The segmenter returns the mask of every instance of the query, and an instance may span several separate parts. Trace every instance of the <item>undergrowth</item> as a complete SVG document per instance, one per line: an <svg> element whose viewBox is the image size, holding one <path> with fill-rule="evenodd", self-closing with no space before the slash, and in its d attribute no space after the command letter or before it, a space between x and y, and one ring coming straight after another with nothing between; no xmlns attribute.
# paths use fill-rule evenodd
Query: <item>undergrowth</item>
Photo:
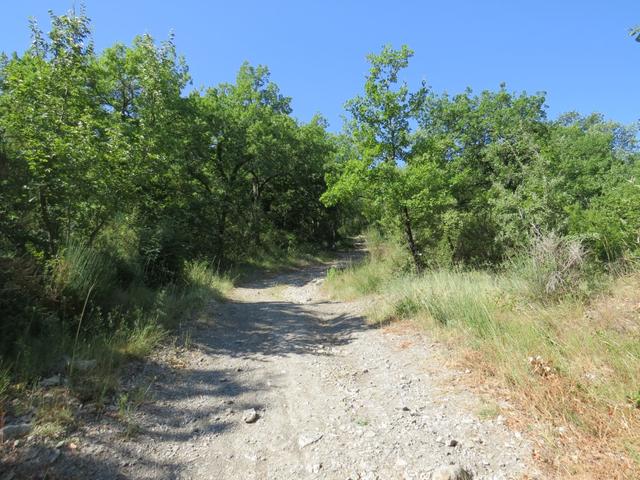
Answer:
<svg viewBox="0 0 640 480"><path fill-rule="evenodd" d="M41 379L59 373L73 395L82 402L92 402L100 406L113 399L118 390L121 367L128 361L146 357L181 323L190 319L212 299L223 300L232 286L231 277L218 273L210 263L202 261L185 262L179 275L172 282L154 288L144 282L143 266L126 264L94 247L71 243L47 264L47 269L34 275L20 268L21 262L13 262L13 270L4 272L3 286L23 293L16 301L0 295L13 314L14 324L3 323L2 355L0 363L0 415L11 412L9 398L27 398ZM43 420L38 431L58 430L63 421L45 427ZM122 281L123 271L137 273ZM21 288L27 281L41 288Z"/></svg>

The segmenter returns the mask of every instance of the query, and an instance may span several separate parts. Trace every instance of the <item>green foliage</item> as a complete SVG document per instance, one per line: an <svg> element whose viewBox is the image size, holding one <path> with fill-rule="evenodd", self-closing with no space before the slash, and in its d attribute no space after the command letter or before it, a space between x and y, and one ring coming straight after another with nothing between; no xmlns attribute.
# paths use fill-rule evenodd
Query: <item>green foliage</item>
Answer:
<svg viewBox="0 0 640 480"><path fill-rule="evenodd" d="M103 253L86 245L71 243L61 249L54 259L49 262L50 276L49 288L51 297L62 302L68 299L76 303L83 303L91 291L98 295L106 295L113 289L114 285L116 272L112 260Z"/></svg>
<svg viewBox="0 0 640 480"><path fill-rule="evenodd" d="M222 273L235 263L275 252L294 252L302 245L313 243L330 247L338 243L339 210L326 208L318 199L325 190L324 176L337 145L320 116L303 125L291 116L291 102L270 79L267 67L242 64L235 82L185 94L190 79L186 62L178 53L172 36L160 43L148 35L137 36L130 45L116 44L99 53L94 50L89 17L82 11L51 16L51 31L45 34L31 21L32 45L25 53L0 57L0 352L26 378L68 352L78 326L81 344L115 356L141 355L162 337L162 325L171 327L199 309L211 297L222 298L231 283ZM111 388L89 380L85 382L93 393ZM42 348L49 341L55 348Z"/></svg>
<svg viewBox="0 0 640 480"><path fill-rule="evenodd" d="M379 293L385 287L388 279L398 276L403 277L411 271L410 260L408 253L399 240L386 240L374 229L367 231L364 235L368 256L365 260L359 263L351 264L342 270L330 269L327 273L327 281L325 287L332 295L344 299L352 299L364 295Z"/></svg>
<svg viewBox="0 0 640 480"><path fill-rule="evenodd" d="M423 264L413 230L413 212L415 208L425 207L439 210L441 203L448 201L440 192L437 179L432 184L436 194L428 196L416 189L416 179L422 174L433 172L428 158L425 163L408 160L412 144L410 123L425 102L427 91L426 85L412 93L404 82L398 86L400 70L407 67L413 52L405 45L398 51L386 45L379 55L369 55L370 71L365 84L365 94L347 102L346 107L352 118L348 127L353 143L352 157L347 160L328 176L329 188L322 198L327 205L334 205L342 201L353 201L353 196L360 196L370 205L368 211L370 219L379 219L391 228L399 226L404 230L408 249L412 255L415 270L422 270Z"/></svg>
<svg viewBox="0 0 640 480"><path fill-rule="evenodd" d="M635 163L627 167L620 168L620 172L607 177L602 193L591 201L587 210L571 210L570 227L573 232L580 232L585 234L585 240L602 261L621 259L627 251L637 255L640 249L640 185L637 180L640 172L640 163Z"/></svg>
<svg viewBox="0 0 640 480"><path fill-rule="evenodd" d="M407 67L412 52L405 47L397 51L385 46L380 55L370 55L371 69L365 84L365 95L354 99L346 105L352 119L346 126L337 162L327 173L328 190L322 197L326 204L358 209L368 222L380 226L386 235L397 237L401 231L418 272L423 266L437 267L455 265L497 267L515 255L531 250L530 240L538 235L570 236L579 240L602 261L612 261L638 250L637 187L635 183L638 167L637 126L626 126L606 120L600 115L581 116L570 112L553 121L546 119L545 96L510 93L503 84L497 92L485 91L477 95L469 89L457 96L439 95L423 87L412 94L399 79L400 70Z"/></svg>

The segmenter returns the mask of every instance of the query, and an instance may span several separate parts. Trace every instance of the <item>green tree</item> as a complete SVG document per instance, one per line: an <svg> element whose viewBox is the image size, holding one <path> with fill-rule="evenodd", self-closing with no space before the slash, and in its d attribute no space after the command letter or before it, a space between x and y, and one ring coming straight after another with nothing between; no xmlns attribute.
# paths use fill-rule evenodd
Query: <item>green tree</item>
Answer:
<svg viewBox="0 0 640 480"><path fill-rule="evenodd" d="M335 204L350 196L364 194L389 221L399 223L403 229L407 247L412 257L415 269L421 271L424 263L415 236L411 208L411 189L406 167L412 144L410 123L419 111L427 95L427 89L424 84L416 92L410 92L406 83L399 84L398 72L407 67L413 52L405 45L398 51L386 45L380 54L367 56L371 66L365 84L364 95L356 97L345 104L351 116L351 123L348 127L356 147L356 156L345 163L339 176L329 176L329 191L322 197L327 205Z"/></svg>
<svg viewBox="0 0 640 480"><path fill-rule="evenodd" d="M51 256L56 252L62 239L69 238L76 229L90 236L98 226L97 213L108 191L103 122L105 115L97 103L95 60L87 16L83 13L76 15L51 16L52 28L46 40L36 25L32 22L32 47L21 57L13 56L3 68L0 108L4 114L0 120L6 147L9 153L27 164L30 177L25 186L29 196L38 205L37 218L37 246Z"/></svg>
<svg viewBox="0 0 640 480"><path fill-rule="evenodd" d="M511 203L505 200L514 196L527 176L527 169L538 156L540 141L546 134L544 107L544 96L513 95L503 86L496 92L485 91L475 96L470 89L454 97L431 95L425 104L420 116L419 141L415 151L431 150L439 166L445 173L454 202L446 215L446 222L441 229L440 248L447 251L453 261L480 264L498 260L526 234L528 227L523 225L513 226L523 217L517 203Z"/></svg>

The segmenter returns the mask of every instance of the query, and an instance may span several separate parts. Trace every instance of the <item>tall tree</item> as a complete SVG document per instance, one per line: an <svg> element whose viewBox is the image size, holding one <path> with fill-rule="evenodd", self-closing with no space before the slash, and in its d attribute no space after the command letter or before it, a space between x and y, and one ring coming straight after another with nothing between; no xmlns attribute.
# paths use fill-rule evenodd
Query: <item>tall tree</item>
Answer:
<svg viewBox="0 0 640 480"><path fill-rule="evenodd" d="M364 190L388 216L399 222L403 230L407 247L412 257L415 269L421 272L423 265L420 249L416 241L407 188L405 167L412 147L411 121L417 115L427 96L427 87L423 84L416 92L410 92L408 84L399 82L399 72L406 67L414 51L403 45L398 51L386 45L380 54L369 54L370 70L365 83L364 94L347 102L346 109L351 115L350 131L357 146L358 158L353 158L346 164L342 175L335 177L324 197L327 204L337 203L345 194L353 194Z"/></svg>
<svg viewBox="0 0 640 480"><path fill-rule="evenodd" d="M3 68L2 94L0 101L3 113L1 121L7 149L27 164L31 177L25 186L30 196L38 205L38 228L44 235L36 248L43 248L48 255L54 254L63 239L69 238L76 230L88 234L97 228L96 213L101 209L99 198L104 198L108 191L106 171L103 122L105 115L97 103L95 60L88 19L83 11L78 15L51 16L52 27L47 39L32 21L32 46L22 57L14 56Z"/></svg>

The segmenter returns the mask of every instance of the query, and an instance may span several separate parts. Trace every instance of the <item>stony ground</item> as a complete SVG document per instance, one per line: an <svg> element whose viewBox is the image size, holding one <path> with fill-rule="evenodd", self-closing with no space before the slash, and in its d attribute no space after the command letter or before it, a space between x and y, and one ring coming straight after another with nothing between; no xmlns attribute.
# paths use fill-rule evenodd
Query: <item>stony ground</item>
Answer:
<svg viewBox="0 0 640 480"><path fill-rule="evenodd" d="M442 366L442 348L409 327L373 328L361 316L367 305L328 301L319 288L328 266L322 265L255 280L235 289L229 302L212 305L205 321L194 324L188 348L162 350L149 362L132 366L127 382L145 390L144 402L130 414L128 430L113 406L106 414L89 414L72 444L25 449L10 463L5 463L0 478L38 477L42 478L141 479L430 479L441 467L455 464L474 474L474 479L538 478L530 466L531 447L519 432L508 430L501 417L480 420L477 415L481 402L471 393L457 386L457 378L466 374Z"/></svg>

